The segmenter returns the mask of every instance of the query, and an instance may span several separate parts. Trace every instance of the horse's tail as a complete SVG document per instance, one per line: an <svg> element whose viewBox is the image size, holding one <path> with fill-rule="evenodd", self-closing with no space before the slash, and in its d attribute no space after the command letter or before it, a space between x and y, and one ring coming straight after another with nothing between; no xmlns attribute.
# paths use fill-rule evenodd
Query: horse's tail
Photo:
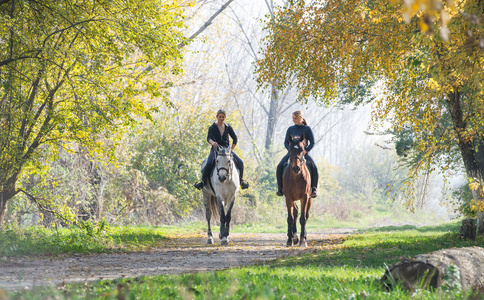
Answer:
<svg viewBox="0 0 484 300"><path fill-rule="evenodd" d="M212 220L217 221L219 221L220 217L219 215L219 211L218 207L217 198L213 196L211 196L209 200L209 205L211 213Z"/></svg>

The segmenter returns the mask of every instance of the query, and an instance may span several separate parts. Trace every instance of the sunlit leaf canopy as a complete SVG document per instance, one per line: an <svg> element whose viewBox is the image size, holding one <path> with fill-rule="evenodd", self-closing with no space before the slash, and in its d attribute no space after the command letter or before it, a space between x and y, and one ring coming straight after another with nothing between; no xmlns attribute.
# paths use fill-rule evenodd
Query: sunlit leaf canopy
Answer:
<svg viewBox="0 0 484 300"><path fill-rule="evenodd" d="M39 145L73 141L103 151L102 139L95 138L101 134L105 135L133 122L136 116L148 116L150 111L160 104L143 101L142 96L159 96L162 86L152 79L153 75L179 72L182 55L178 45L185 41L182 31L184 24L183 8L188 5L188 1L180 0L159 1L155 0L139 1L69 1L65 0L29 1L10 1L1 1L0 9L0 165L3 179L16 174L24 163L33 157ZM149 65L158 67L149 74L142 71Z"/></svg>
<svg viewBox="0 0 484 300"><path fill-rule="evenodd" d="M416 146L430 162L443 150L450 150L458 134L460 138L468 141L480 135L484 120L483 86L484 78L484 52L479 46L478 37L483 34L482 23L469 22L467 15L484 16L483 8L477 0L455 1L455 8L445 5L442 9L449 15L448 28L451 35L446 42L438 31L430 35L421 32L421 14L416 14L406 23L401 4L381 0L363 1L355 0L341 1L337 0L321 1L316 0L307 5L302 0L288 8L279 8L267 21L268 36L265 40L264 59L258 61L258 78L261 88L273 83L283 89L290 78L295 77L301 102L311 99L329 104L339 100L359 103L367 99L374 99L374 119L376 123L389 121L396 132L405 129L410 130L415 138ZM454 94L460 95L464 124L456 131L450 119L447 103ZM361 97L361 90L372 91L373 98ZM437 16L433 22L441 22Z"/></svg>
<svg viewBox="0 0 484 300"><path fill-rule="evenodd" d="M442 38L447 41L449 37L449 30L447 26L450 20L451 15L449 13L449 9L454 12L458 11L454 0L448 0L444 1L436 0L413 0L409 1L397 0L389 0L393 4L402 3L402 13L406 23L410 23L413 16L418 15L420 16L418 24L421 31L430 34L434 31L434 20L438 17L438 26ZM446 6L443 6L445 2Z"/></svg>

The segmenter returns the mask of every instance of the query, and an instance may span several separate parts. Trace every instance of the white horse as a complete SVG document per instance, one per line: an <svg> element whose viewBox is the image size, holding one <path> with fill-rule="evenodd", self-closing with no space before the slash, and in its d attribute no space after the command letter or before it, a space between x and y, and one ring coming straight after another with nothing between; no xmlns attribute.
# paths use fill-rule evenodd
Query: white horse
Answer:
<svg viewBox="0 0 484 300"><path fill-rule="evenodd" d="M203 189L203 200L206 210L206 216L208 224L208 244L213 244L213 238L210 223L211 219L220 220L220 233L219 237L222 245L228 245L229 228L230 228L231 213L236 197L240 185L239 174L234 161L230 147L225 148L218 148L215 155L215 167ZM202 165L202 171L206 164L206 159Z"/></svg>

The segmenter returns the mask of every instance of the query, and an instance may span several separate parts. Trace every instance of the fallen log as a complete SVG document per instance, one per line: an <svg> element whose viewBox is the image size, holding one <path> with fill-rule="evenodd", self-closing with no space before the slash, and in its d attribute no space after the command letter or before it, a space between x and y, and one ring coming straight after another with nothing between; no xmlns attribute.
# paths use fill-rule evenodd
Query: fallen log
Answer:
<svg viewBox="0 0 484 300"><path fill-rule="evenodd" d="M484 289L484 248L478 247L468 247L464 248L445 249L426 254L421 254L409 259L405 258L400 261L389 266L381 279L382 282L387 289L392 289L399 284L405 289L412 292L416 289L441 289L450 290L458 289L479 291Z"/></svg>

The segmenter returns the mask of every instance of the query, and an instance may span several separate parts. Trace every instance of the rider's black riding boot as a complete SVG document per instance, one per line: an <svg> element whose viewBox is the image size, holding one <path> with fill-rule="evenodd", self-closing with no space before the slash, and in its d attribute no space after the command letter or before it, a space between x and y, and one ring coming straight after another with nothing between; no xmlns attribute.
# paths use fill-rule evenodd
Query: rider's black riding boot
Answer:
<svg viewBox="0 0 484 300"><path fill-rule="evenodd" d="M278 190L276 193L277 196L283 196L283 193L281 185L280 187L279 185Z"/></svg>
<svg viewBox="0 0 484 300"><path fill-rule="evenodd" d="M312 189L310 197L312 198L316 198L317 196L317 184L319 179L319 175L315 165L313 163L310 170L311 180L311 185Z"/></svg>
<svg viewBox="0 0 484 300"><path fill-rule="evenodd" d="M249 184L245 181L243 180L243 176L244 170L243 165L241 166L239 166L240 185L242 189L246 189L249 188Z"/></svg>
<svg viewBox="0 0 484 300"><path fill-rule="evenodd" d="M203 180L199 182L194 185L194 187L198 189L199 190L201 190L204 186L204 182Z"/></svg>
<svg viewBox="0 0 484 300"><path fill-rule="evenodd" d="M283 196L282 185L282 165L280 168L279 164L276 170L276 177L277 181L278 189L276 193L277 196Z"/></svg>
<svg viewBox="0 0 484 300"><path fill-rule="evenodd" d="M317 196L317 188L313 186L312 189L312 191L310 197L312 198L316 198Z"/></svg>
<svg viewBox="0 0 484 300"><path fill-rule="evenodd" d="M206 181L209 176L209 173L211 168L207 166L205 166L205 167L202 171L202 180L193 186L200 190L204 187Z"/></svg>
<svg viewBox="0 0 484 300"><path fill-rule="evenodd" d="M249 187L249 183L248 183L243 180L241 180L240 185L242 189L247 189Z"/></svg>

